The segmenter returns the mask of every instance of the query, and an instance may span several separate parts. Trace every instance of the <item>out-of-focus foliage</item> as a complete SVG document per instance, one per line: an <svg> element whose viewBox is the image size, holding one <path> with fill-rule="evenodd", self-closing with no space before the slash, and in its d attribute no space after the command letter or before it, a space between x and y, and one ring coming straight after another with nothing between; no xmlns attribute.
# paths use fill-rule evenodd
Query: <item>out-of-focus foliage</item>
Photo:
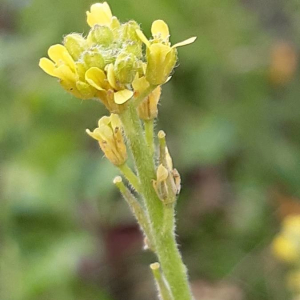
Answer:
<svg viewBox="0 0 300 300"><path fill-rule="evenodd" d="M184 259L189 268L197 299L279 299L288 299L283 283L284 271L273 259L269 247L281 217L300 210L299 202L300 192L300 80L298 62L300 43L300 5L298 0L254 0L167 0L121 1L113 0L109 2L115 15L125 21L132 18L138 21L149 36L151 21L161 18L170 25L173 43L194 35L199 37L193 46L179 49L180 65L170 82L164 86L162 96L157 127L166 131L172 157L183 178L183 192L178 204L178 231ZM46 0L0 0L0 252L0 299L19 300L154 299L153 286L147 265L155 259L148 253L141 254L141 238L128 209L111 183L117 172L103 157L96 144L85 133L85 128L94 128L98 119L106 113L103 105L92 101L80 101L65 93L53 78L45 75L38 67L38 61L52 44L61 42L63 35L72 32L87 32L85 12L94 1Z"/></svg>

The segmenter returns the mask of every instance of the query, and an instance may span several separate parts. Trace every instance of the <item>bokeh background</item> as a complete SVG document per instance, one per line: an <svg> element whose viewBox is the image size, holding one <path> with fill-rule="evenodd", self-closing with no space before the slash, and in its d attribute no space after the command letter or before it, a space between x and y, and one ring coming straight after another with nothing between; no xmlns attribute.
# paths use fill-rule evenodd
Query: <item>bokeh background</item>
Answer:
<svg viewBox="0 0 300 300"><path fill-rule="evenodd" d="M290 300L284 281L286 269L273 257L270 245L283 217L300 211L300 81L298 61L300 45L300 0L126 0L109 0L114 14L124 21L136 19L148 35L152 21L161 18L170 25L173 44L194 35L199 37L194 44L179 50L180 64L170 82L164 86L156 129L165 129L173 159L182 176L183 188L178 204L178 239L197 300ZM95 142L85 134L85 128L94 128L99 117L107 112L98 102L77 100L68 94L51 78L38 68L38 59L46 54L49 46L62 41L63 35L72 32L88 33L88 27L85 21L85 12L95 0L0 0L0 296L0 300L144 300L157 299L148 265L156 260L152 254L142 251L142 238L136 223L111 181L119 172L106 161Z"/></svg>

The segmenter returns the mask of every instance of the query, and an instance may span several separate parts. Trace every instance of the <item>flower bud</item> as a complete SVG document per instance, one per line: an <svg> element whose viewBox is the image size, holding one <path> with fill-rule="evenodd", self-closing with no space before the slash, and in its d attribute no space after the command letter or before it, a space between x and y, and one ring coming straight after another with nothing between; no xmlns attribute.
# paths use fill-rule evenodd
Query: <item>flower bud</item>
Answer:
<svg viewBox="0 0 300 300"><path fill-rule="evenodd" d="M120 28L121 25L120 22L117 17L113 16L111 20L110 28L114 31L115 31Z"/></svg>
<svg viewBox="0 0 300 300"><path fill-rule="evenodd" d="M96 91L93 87L86 83L81 81L77 81L76 84L76 86L78 90L82 96L83 99L90 99L94 97L96 93Z"/></svg>
<svg viewBox="0 0 300 300"><path fill-rule="evenodd" d="M122 133L122 127L121 122L117 114L111 114L110 118L105 116L101 118L98 123L98 127L92 132L87 129L86 132L92 137L98 141L101 148L105 155L114 165L119 166L123 165L127 159L127 152L126 147Z"/></svg>
<svg viewBox="0 0 300 300"><path fill-rule="evenodd" d="M78 60L83 51L87 48L87 42L82 36L82 35L75 33L65 36L64 41L64 45L74 60Z"/></svg>
<svg viewBox="0 0 300 300"><path fill-rule="evenodd" d="M122 54L119 54L115 62L114 67L114 71L116 78L116 80L122 84L128 84L132 82L136 74L137 70L137 60L135 56L133 54L129 53L130 54L124 53L120 53Z"/></svg>
<svg viewBox="0 0 300 300"><path fill-rule="evenodd" d="M95 25L90 31L88 35L87 40L89 43L94 44L100 45L106 47L107 47L113 42L114 38L112 30L108 27L107 26Z"/></svg>
<svg viewBox="0 0 300 300"><path fill-rule="evenodd" d="M86 69L88 69L92 67L96 67L100 69L104 69L105 63L104 59L98 48L93 48L88 51L84 52L82 58L85 64Z"/></svg>
<svg viewBox="0 0 300 300"><path fill-rule="evenodd" d="M170 74L175 66L177 59L177 50L166 45L160 43L156 43L150 45L147 49L147 61L146 78L150 84L155 85L160 85L165 83L170 75Z"/></svg>
<svg viewBox="0 0 300 300"><path fill-rule="evenodd" d="M141 58L143 53L142 52L142 46L141 44L134 41L124 42L122 50L127 53L131 53L136 56L136 57Z"/></svg>
<svg viewBox="0 0 300 300"><path fill-rule="evenodd" d="M138 29L140 29L140 27L137 22L136 22L132 20L124 24L122 24L119 33L119 39L122 41L134 41L140 44L141 42L140 38L137 36L136 31Z"/></svg>

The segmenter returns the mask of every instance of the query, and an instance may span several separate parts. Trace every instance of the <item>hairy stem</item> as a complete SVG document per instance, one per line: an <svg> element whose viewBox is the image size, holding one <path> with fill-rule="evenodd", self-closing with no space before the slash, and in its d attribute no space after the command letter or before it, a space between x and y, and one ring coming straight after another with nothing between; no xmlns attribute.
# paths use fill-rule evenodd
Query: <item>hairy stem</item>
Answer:
<svg viewBox="0 0 300 300"><path fill-rule="evenodd" d="M164 211L169 208L164 205L157 195L152 185L152 181L156 176L154 163L146 141L140 121L134 104L129 104L127 109L120 115L128 141L130 145L135 162L138 175L140 179L142 195L144 199L149 218L156 251L162 270L173 294L174 300L189 300L193 299L188 282L186 268L183 263L176 243L174 231L174 215L171 219L168 211ZM168 220L169 224L164 224L164 220ZM168 214L167 218L164 217L165 213ZM166 227L169 230L161 230Z"/></svg>
<svg viewBox="0 0 300 300"><path fill-rule="evenodd" d="M158 263L154 263L150 265L150 267L151 269L157 285L158 291L162 300L172 300L174 299L172 295L169 287L164 277L161 273L160 268L160 264Z"/></svg>
<svg viewBox="0 0 300 300"><path fill-rule="evenodd" d="M154 124L153 120L146 120L145 122L144 120L145 135L146 141L151 155L153 158L154 150L154 143L153 138L154 138L153 134L154 128Z"/></svg>
<svg viewBox="0 0 300 300"><path fill-rule="evenodd" d="M140 192L140 183L138 178L127 164L126 163L120 166L119 165L119 169L128 181L137 192Z"/></svg>
<svg viewBox="0 0 300 300"><path fill-rule="evenodd" d="M147 239L147 245L150 249L154 251L154 246L153 239L148 218L143 208L136 198L134 196L124 184L121 177L117 176L114 180L114 184L118 187L121 193L128 204L132 212L139 224Z"/></svg>

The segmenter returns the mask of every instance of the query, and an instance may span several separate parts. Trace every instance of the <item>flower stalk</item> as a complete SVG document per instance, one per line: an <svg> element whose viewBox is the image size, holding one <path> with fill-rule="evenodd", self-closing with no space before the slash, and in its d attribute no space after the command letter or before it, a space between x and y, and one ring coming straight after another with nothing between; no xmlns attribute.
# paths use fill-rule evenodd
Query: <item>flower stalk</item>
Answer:
<svg viewBox="0 0 300 300"><path fill-rule="evenodd" d="M143 133L143 130L135 106L130 103L128 109L123 112L120 116L122 123L124 127L124 131L129 142L142 187L142 193L151 226L156 252L163 272L168 283L175 300L189 300L193 299L188 282L186 268L182 261L176 242L174 229L174 204L166 205L161 201L152 185L152 181L156 178L154 162L153 161Z"/></svg>
<svg viewBox="0 0 300 300"><path fill-rule="evenodd" d="M144 121L145 136L146 140L150 153L150 154L153 158L154 150L154 140L153 142L154 136L154 124L153 120L146 120L148 121Z"/></svg>
<svg viewBox="0 0 300 300"><path fill-rule="evenodd" d="M175 207L180 188L180 175L174 167L167 146L164 131L158 132L158 146L154 134L154 121L157 117L162 85L169 81L177 60L177 48L194 42L197 38L193 37L171 46L168 24L161 20L154 21L151 28L152 38L146 38L138 23L132 20L122 24L112 13L108 3L95 3L87 13L87 22L91 29L86 37L74 32L64 38L63 45L59 44L50 47L48 51L49 58L41 58L39 65L49 75L56 78L64 89L76 97L82 99L95 99L104 104L111 114L98 120L98 127L92 131L85 130L91 137L96 140L108 160L119 169L134 191L126 187L121 177L116 177L114 182L131 209L144 234L146 247L155 253L159 262L150 265L162 300L193 300L188 281L186 268L182 260L175 238ZM128 156L133 158L135 172L127 164Z"/></svg>
<svg viewBox="0 0 300 300"><path fill-rule="evenodd" d="M150 267L157 285L158 290L161 298L161 300L172 300L174 299L167 282L166 281L160 269L160 264L156 262L156 263L151 264Z"/></svg>

